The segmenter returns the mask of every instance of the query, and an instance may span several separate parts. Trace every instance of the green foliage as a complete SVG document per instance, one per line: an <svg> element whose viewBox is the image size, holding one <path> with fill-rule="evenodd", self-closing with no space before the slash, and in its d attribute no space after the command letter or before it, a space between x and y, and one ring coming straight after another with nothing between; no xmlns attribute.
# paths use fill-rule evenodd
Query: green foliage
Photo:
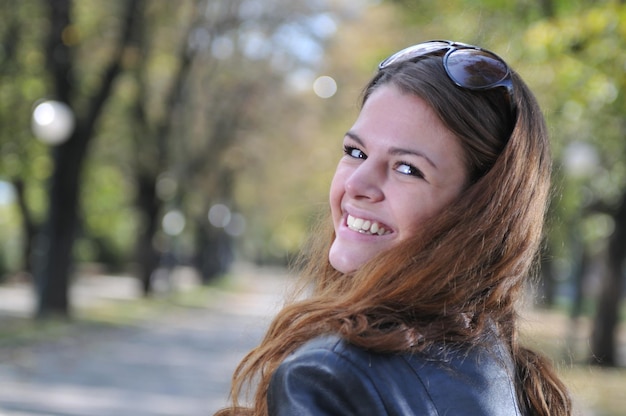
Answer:
<svg viewBox="0 0 626 416"><path fill-rule="evenodd" d="M25 184L25 198L29 206L30 214L35 221L41 218L46 208L44 201L45 181L50 170L50 156L47 148L36 140L30 130L30 118L33 106L38 100L46 96L46 81L44 75L44 57L38 44L45 24L45 20L40 2L27 0L20 2L2 5L3 11L0 15L0 180L11 182L22 180ZM22 266L22 246L26 240L21 228L23 220L15 205L6 207L2 205L0 214L3 218L0 235L0 257L7 259L2 263L8 272L14 272Z"/></svg>
<svg viewBox="0 0 626 416"><path fill-rule="evenodd" d="M624 162L626 154L626 144L623 139L626 129L623 119L626 103L623 93L626 83L623 75L626 62L626 6L609 2L575 14L563 16L558 19L538 22L529 28L524 37L523 42L530 77L549 115L557 158L565 173L562 191L562 215L572 219L564 223L574 223L580 221L580 216L590 212L593 216L583 220L580 230L583 239L591 248L602 244L611 231L611 220L601 213L593 214L594 209L611 210L625 191L626 177L626 166ZM586 143L597 155L594 165L585 171L568 163L567 150L579 143Z"/></svg>
<svg viewBox="0 0 626 416"><path fill-rule="evenodd" d="M115 259L128 261L132 259L133 247L137 233L135 217L135 212L131 209L132 203L133 187L117 166L106 165L100 161L93 161L88 168L85 180L88 185L83 191L84 231L86 237L93 239L106 246ZM104 257L97 245L90 250L81 252L85 255L78 260L89 261L104 261Z"/></svg>
<svg viewBox="0 0 626 416"><path fill-rule="evenodd" d="M21 246L22 242L18 228L19 222L19 215L14 205L0 203L0 282L6 273L13 272L19 268L22 259Z"/></svg>
<svg viewBox="0 0 626 416"><path fill-rule="evenodd" d="M594 205L610 206L620 197L626 177L623 136L625 46L624 7L615 2L555 1L452 0L443 2L394 1L369 6L355 14L342 13L342 2L334 2L337 8L329 11L296 4L264 12L260 9L234 26L222 28L220 32L194 32L195 42L208 36L234 47L232 56L216 58L214 44L202 47L189 75L163 161L159 165L156 130L139 130L133 109L140 89L132 72L139 64L145 70L147 119L153 129L167 112L167 93L180 63L180 51L195 13L194 2L147 1L145 12L147 38L143 49L128 48L125 58L126 71L117 81L115 93L107 105L88 159L83 195L83 235L93 243L81 242L79 252L94 257L103 245L123 257L132 252L133 235L140 231L139 216L134 210L137 168L147 168L170 175L178 181L177 194L166 203L178 204L190 218L204 218L211 203L227 199L248 218L247 244L278 255L298 250L318 212L326 210L327 188L341 150L339 141L356 116L359 92L380 59L402 46L431 38L448 38L481 44L501 54L519 71L537 93L550 123L557 162L571 142L590 142L598 153L598 165L589 176L574 179L557 164L557 199L553 207L557 220L552 221L557 242L567 233L558 226L580 223L585 240L592 245L601 242L610 231L610 220L600 212L581 222L579 217ZM19 42L13 55L6 41L0 51L0 179L22 178L27 181L26 195L30 209L39 220L45 211L45 184L51 169L49 150L33 138L28 126L32 104L49 92L42 46L46 17L41 1L25 0L8 6L0 17L0 37L8 41L14 24L19 28ZM72 44L78 61L76 78L81 94L92 90L110 50L123 2L76 1L72 26L67 29L67 41ZM305 37L314 32L307 17L326 13L334 19L337 30L331 43L318 42L326 57L306 62L291 52L285 33ZM340 85L336 95L324 101L308 90L294 90L289 86L296 74L331 75ZM246 39L263 39L254 57L245 54ZM216 19L226 3L212 1L212 18ZM228 120L234 127L227 135L216 133ZM224 139L225 149L213 147L218 138ZM19 238L19 231L13 226L11 238ZM229 174L233 177L231 186L224 185ZM546 19L548 8L555 16Z"/></svg>

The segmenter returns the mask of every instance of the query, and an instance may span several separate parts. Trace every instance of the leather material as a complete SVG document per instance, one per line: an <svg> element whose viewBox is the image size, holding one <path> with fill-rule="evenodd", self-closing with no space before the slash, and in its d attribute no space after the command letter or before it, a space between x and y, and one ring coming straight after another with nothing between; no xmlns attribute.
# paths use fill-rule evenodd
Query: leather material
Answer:
<svg viewBox="0 0 626 416"><path fill-rule="evenodd" d="M429 416L521 416L515 393L512 358L495 339L491 346L447 353L389 354L378 354L361 349L347 343L336 336L324 336L309 341L286 359L272 376L267 397L270 416L346 416L350 415Z"/></svg>

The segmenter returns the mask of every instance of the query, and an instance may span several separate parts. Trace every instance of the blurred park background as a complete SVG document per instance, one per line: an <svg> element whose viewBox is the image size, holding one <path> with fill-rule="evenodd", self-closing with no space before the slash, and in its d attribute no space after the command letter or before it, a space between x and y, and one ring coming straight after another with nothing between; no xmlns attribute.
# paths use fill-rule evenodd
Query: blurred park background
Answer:
<svg viewBox="0 0 626 416"><path fill-rule="evenodd" d="M554 358L564 376L593 415L619 415L626 409L625 339L622 326L626 219L626 7L625 1L593 0L201 0L0 0L0 285L29 284L36 300L28 319L42 321L75 317L71 288L81 276L107 274L134 278L147 300L156 296L173 270L182 267L195 271L201 286L212 286L231 274L235 263L285 267L300 247L317 215L326 209L327 188L340 155L343 134L357 116L359 93L381 59L402 47L428 39L451 39L481 45L500 54L535 90L549 123L555 160L553 197L539 279L534 290L528 328L529 340Z"/></svg>

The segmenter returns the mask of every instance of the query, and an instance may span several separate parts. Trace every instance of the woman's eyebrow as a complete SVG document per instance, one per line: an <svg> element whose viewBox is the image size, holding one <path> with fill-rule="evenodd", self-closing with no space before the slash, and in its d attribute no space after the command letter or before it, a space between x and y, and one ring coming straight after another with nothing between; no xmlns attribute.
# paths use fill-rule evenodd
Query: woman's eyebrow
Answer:
<svg viewBox="0 0 626 416"><path fill-rule="evenodd" d="M397 147L391 147L388 152L391 155L401 156L404 155L411 155L425 159L426 161L436 169L437 169L437 166L432 159L422 152L417 150L412 149L408 149ZM359 135L351 131L349 131L344 134L362 146L366 146L364 142Z"/></svg>
<svg viewBox="0 0 626 416"><path fill-rule="evenodd" d="M345 133L345 135L358 143L363 146L365 145L363 140L355 133L351 131L349 131Z"/></svg>

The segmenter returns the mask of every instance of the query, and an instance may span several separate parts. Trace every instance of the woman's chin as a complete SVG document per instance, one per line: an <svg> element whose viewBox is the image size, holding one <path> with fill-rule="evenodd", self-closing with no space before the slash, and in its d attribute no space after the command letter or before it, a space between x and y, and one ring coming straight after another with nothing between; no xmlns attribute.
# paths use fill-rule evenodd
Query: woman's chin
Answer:
<svg viewBox="0 0 626 416"><path fill-rule="evenodd" d="M369 260L367 259L363 252L352 252L341 248L334 244L329 251L329 262L334 269L345 274L351 273L355 271L365 263Z"/></svg>

